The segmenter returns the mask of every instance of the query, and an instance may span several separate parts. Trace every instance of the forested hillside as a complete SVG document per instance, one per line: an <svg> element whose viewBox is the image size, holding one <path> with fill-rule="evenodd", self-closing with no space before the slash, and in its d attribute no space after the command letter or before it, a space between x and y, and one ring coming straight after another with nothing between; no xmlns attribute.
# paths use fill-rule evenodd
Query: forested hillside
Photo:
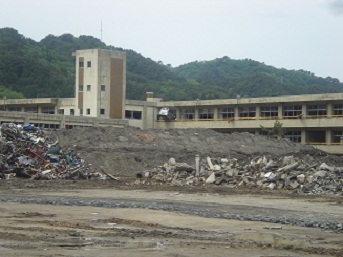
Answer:
<svg viewBox="0 0 343 257"><path fill-rule="evenodd" d="M174 68L161 62L157 62L145 57L134 51L106 45L98 39L90 36L75 37L69 34L59 36L49 35L39 42L27 38L12 28L2 28L0 32L0 97L15 98L68 97L74 97L75 61L72 52L81 49L99 48L126 51L127 55L127 99L144 100L145 92L150 91L154 92L154 96L168 100L218 99L229 98L236 98L237 94L243 97L253 97L300 94L338 92L342 92L343 84L337 79L329 77L321 78L308 71L279 69L249 59L241 60L234 60L227 57L220 58L210 61L194 62Z"/></svg>

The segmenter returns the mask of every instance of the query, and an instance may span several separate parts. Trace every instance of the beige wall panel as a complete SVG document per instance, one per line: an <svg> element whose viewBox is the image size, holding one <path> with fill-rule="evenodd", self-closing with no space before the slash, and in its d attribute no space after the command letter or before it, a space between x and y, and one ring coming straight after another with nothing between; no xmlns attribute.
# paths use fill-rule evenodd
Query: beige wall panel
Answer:
<svg viewBox="0 0 343 257"><path fill-rule="evenodd" d="M109 112L110 114L110 118L115 119L122 119L123 107L124 100L123 97L123 89L124 91L123 78L124 73L123 69L124 67L124 63L123 59L121 59L111 58L111 68L110 89L110 108Z"/></svg>
<svg viewBox="0 0 343 257"><path fill-rule="evenodd" d="M78 92L78 109L83 109L83 92Z"/></svg>
<svg viewBox="0 0 343 257"><path fill-rule="evenodd" d="M76 93L78 93L78 96L78 101L77 105L79 109L83 109L83 94L82 92L78 92L79 90L79 85L84 85L84 68L78 68L78 82L76 86L75 84L76 89ZM79 62L84 62L84 58L82 57L80 57L79 60ZM77 65L79 64L78 62Z"/></svg>

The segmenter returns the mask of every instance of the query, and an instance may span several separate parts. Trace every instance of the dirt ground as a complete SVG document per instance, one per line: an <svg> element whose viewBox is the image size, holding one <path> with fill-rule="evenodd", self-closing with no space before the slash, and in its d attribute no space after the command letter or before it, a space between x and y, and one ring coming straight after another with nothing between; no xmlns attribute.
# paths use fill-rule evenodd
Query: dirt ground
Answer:
<svg viewBox="0 0 343 257"><path fill-rule="evenodd" d="M128 190L125 184L109 183L94 187L94 181L78 181L74 183L55 183L50 187L51 181L44 183L40 181L20 182L4 185L2 180L0 194L0 256L159 256L281 256L343 256L343 232L318 228L309 228L288 224L253 221L243 219L232 219L225 216L234 213L240 215L263 215L269 217L309 217L315 220L328 219L343 223L342 213L343 209L341 198L315 197L302 196L294 197L285 194L265 192L242 193L226 191L216 192L216 187L211 187L201 192L185 192L180 188L167 188L167 191L160 191L156 188L137 189L133 186Z"/></svg>
<svg viewBox="0 0 343 257"><path fill-rule="evenodd" d="M72 146L91 166L95 170L103 170L118 177L119 181L109 180L34 180L22 179L0 180L0 256L61 256L65 257L88 256L159 256L182 257L205 256L256 256L260 257L327 256L343 256L343 234L340 228L343 223L343 199L339 196L308 196L295 194L291 191L283 190L266 191L255 189L233 189L226 186L185 186L179 187L162 184L135 185L135 173L162 165L172 157L178 162L185 162L193 166L195 155L218 157L235 157L243 162L262 155L277 159L289 154L299 157L309 155L329 165L343 166L343 158L326 154L309 147L296 144L283 140L275 140L247 133L239 134L223 134L208 130L193 129L177 130L142 130L128 127L124 128L77 128L52 132L51 137L58 137L62 146ZM330 223L338 224L334 228L314 225ZM312 222L313 226L303 226Z"/></svg>

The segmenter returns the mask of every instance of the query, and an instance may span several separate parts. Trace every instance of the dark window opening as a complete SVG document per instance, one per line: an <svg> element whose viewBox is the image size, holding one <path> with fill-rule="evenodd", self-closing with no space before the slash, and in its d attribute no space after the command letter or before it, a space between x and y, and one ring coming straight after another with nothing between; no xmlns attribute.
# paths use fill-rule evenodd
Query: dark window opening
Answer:
<svg viewBox="0 0 343 257"><path fill-rule="evenodd" d="M285 135L285 138L287 138L291 141L293 142L300 143L301 141L301 131L286 131L284 135Z"/></svg>
<svg viewBox="0 0 343 257"><path fill-rule="evenodd" d="M214 118L214 114L213 109L199 109L199 119L212 119Z"/></svg>
<svg viewBox="0 0 343 257"><path fill-rule="evenodd" d="M234 117L234 109L232 108L221 108L219 112L219 117L223 119L230 118Z"/></svg>
<svg viewBox="0 0 343 257"><path fill-rule="evenodd" d="M302 106L284 106L283 109L283 116L289 119L294 118L299 118L301 116L302 112Z"/></svg>
<svg viewBox="0 0 343 257"><path fill-rule="evenodd" d="M194 109L184 109L182 110L181 111L181 119L185 119L190 120L194 119Z"/></svg>
<svg viewBox="0 0 343 257"><path fill-rule="evenodd" d="M141 120L142 118L142 112L140 111L133 111L133 116L132 114L133 119Z"/></svg>
<svg viewBox="0 0 343 257"><path fill-rule="evenodd" d="M125 113L125 118L128 119L132 119L141 120L142 118L142 112L140 111L134 111L126 110Z"/></svg>
<svg viewBox="0 0 343 257"><path fill-rule="evenodd" d="M269 107L261 107L260 112L261 117L267 117L271 118L278 117L278 107L276 106L271 106Z"/></svg>
<svg viewBox="0 0 343 257"><path fill-rule="evenodd" d="M343 115L343 104L336 104L338 105L334 105L333 112L334 115Z"/></svg>
<svg viewBox="0 0 343 257"><path fill-rule="evenodd" d="M333 131L332 134L332 143L338 143L343 144L343 131Z"/></svg>
<svg viewBox="0 0 343 257"><path fill-rule="evenodd" d="M322 116L327 114L326 105L309 105L307 108L307 114L311 116Z"/></svg>
<svg viewBox="0 0 343 257"><path fill-rule="evenodd" d="M53 107L42 107L42 113L49 114L55 114L55 108Z"/></svg>
<svg viewBox="0 0 343 257"><path fill-rule="evenodd" d="M240 107L239 110L239 117L256 117L256 108L254 107Z"/></svg>
<svg viewBox="0 0 343 257"><path fill-rule="evenodd" d="M36 107L25 107L25 112L32 113L38 113L38 108Z"/></svg>
<svg viewBox="0 0 343 257"><path fill-rule="evenodd" d="M326 141L326 132L324 131L307 131L307 142L310 143L314 143L312 144L319 143L325 143Z"/></svg>

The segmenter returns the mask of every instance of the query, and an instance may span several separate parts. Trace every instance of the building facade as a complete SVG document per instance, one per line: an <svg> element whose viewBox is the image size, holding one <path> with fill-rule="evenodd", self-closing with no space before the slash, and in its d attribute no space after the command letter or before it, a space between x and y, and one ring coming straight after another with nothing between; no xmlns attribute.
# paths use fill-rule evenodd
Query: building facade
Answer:
<svg viewBox="0 0 343 257"><path fill-rule="evenodd" d="M89 50L79 50L74 53L76 60L76 81L75 85L77 114L80 116L96 117L112 119L124 119L125 115L125 103L126 81L126 54L123 52L98 49L91 49ZM60 109L64 109L62 105ZM73 113L69 113L69 115L73 115Z"/></svg>
<svg viewBox="0 0 343 257"><path fill-rule="evenodd" d="M155 128L165 129L178 128L209 128L223 132L241 132L243 131L258 134L267 134L277 123L282 126L286 137L294 142L314 145L323 150L335 153L343 153L343 93L332 93L330 94L323 94L301 95L260 98L231 99L219 100L202 100L179 102L156 103L157 107L167 106L176 116L176 120L172 121L155 121Z"/></svg>

